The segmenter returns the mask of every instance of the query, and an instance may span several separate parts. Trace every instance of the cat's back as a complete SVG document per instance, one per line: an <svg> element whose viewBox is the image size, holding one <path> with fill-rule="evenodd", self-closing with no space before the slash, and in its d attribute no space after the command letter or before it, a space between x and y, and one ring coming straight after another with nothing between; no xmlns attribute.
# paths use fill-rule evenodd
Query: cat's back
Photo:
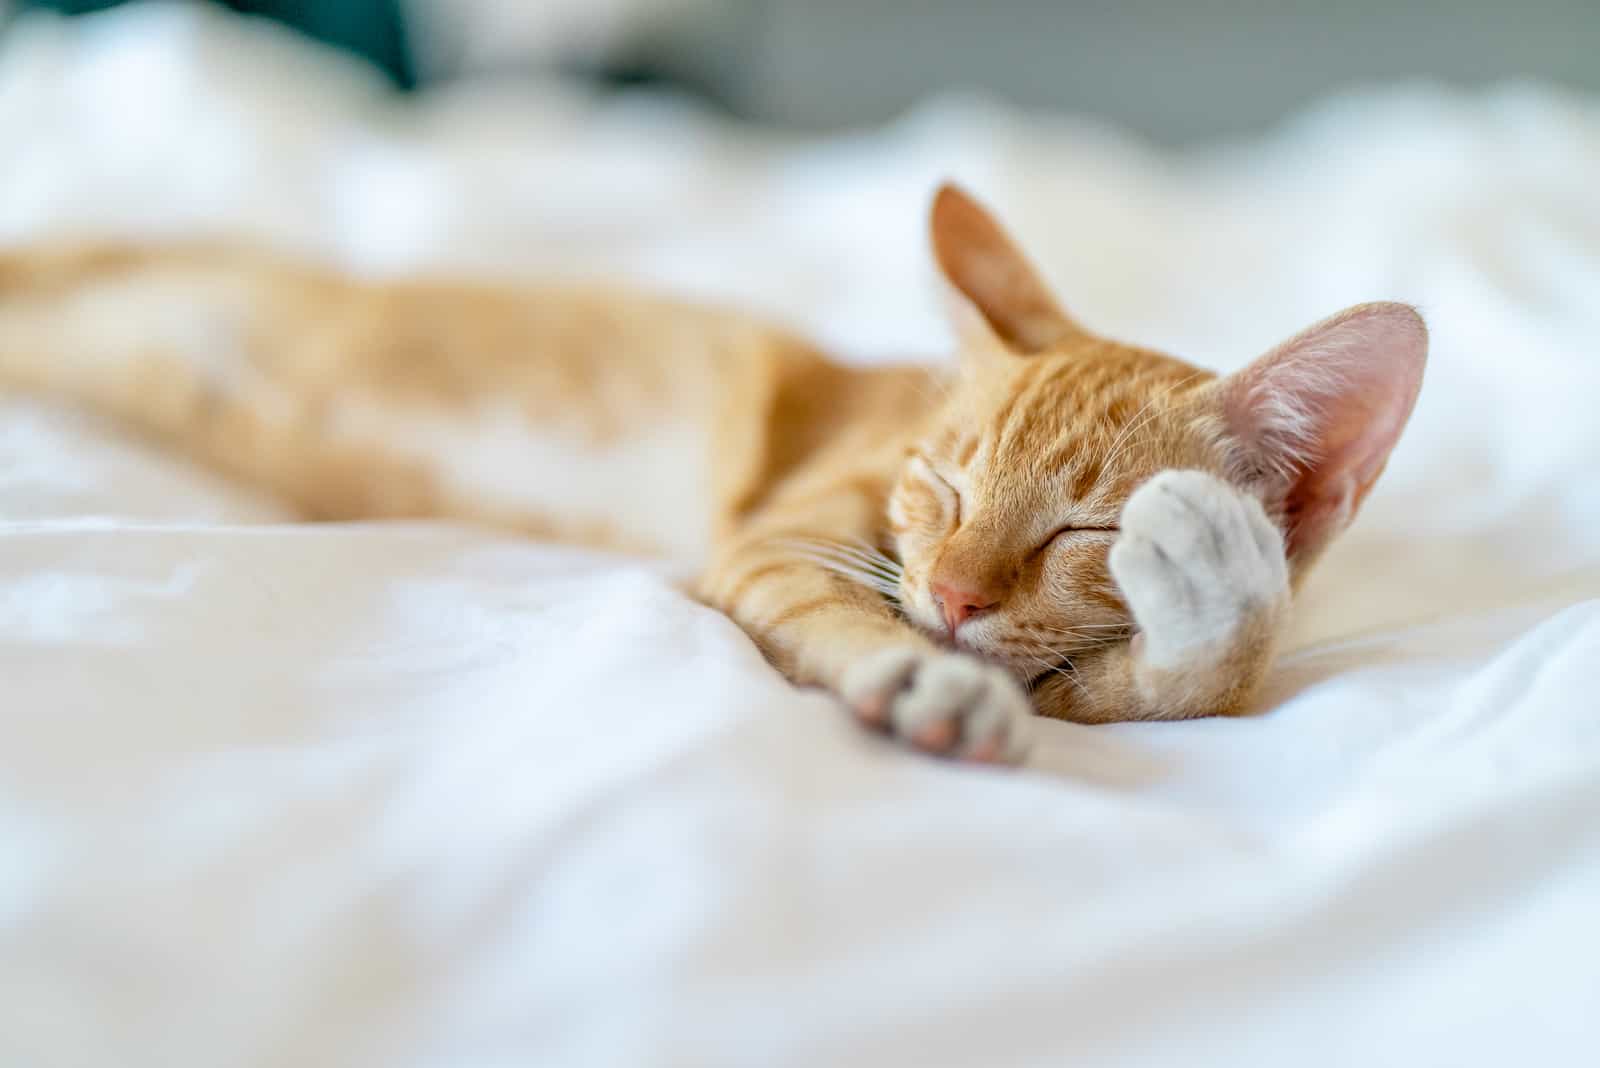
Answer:
<svg viewBox="0 0 1600 1068"><path fill-rule="evenodd" d="M60 243L0 253L0 369L8 380L71 395L179 443L198 457L281 491L315 517L436 516L482 519L568 540L659 552L695 561L771 464L775 433L793 437L772 415L786 384L819 368L832 382L841 375L806 342L753 316L621 286L425 277L369 278L240 244L202 242L166 245Z"/></svg>

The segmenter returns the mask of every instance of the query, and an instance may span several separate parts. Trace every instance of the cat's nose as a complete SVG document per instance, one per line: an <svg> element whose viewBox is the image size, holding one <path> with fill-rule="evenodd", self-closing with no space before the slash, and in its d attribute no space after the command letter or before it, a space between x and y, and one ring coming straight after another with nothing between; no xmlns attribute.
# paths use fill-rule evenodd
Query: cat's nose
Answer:
<svg viewBox="0 0 1600 1068"><path fill-rule="evenodd" d="M941 609L952 638L961 624L971 617L995 604L996 600L986 593L969 590L946 583L933 583L930 588Z"/></svg>

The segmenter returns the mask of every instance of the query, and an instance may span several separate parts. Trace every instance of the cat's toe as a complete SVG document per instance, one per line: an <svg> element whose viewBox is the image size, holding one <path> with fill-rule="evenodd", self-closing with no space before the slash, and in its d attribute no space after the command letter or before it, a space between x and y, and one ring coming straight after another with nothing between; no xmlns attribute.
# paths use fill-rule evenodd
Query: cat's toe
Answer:
<svg viewBox="0 0 1600 1068"><path fill-rule="evenodd" d="M1197 648L1225 640L1254 615L1275 610L1288 596L1287 568L1281 535L1258 501L1218 478L1199 471L1165 471L1138 489L1124 507L1121 536L1111 550L1109 565L1145 637L1147 651L1158 660L1174 660Z"/></svg>
<svg viewBox="0 0 1600 1068"><path fill-rule="evenodd" d="M960 739L960 726L954 718L935 721L918 729L910 735L910 739L917 747L932 753L947 753Z"/></svg>
<svg viewBox="0 0 1600 1068"><path fill-rule="evenodd" d="M851 670L841 691L858 719L871 726L889 730L893 735L924 751L988 762L1017 762L1027 753L1032 707L1019 685L1002 669L960 654L920 650L890 650L865 660Z"/></svg>
<svg viewBox="0 0 1600 1068"><path fill-rule="evenodd" d="M846 674L839 692L859 722L876 729L888 729L891 725L891 711L898 696L910 680L915 670L920 651L914 648L897 648L884 651L856 662Z"/></svg>
<svg viewBox="0 0 1600 1068"><path fill-rule="evenodd" d="M1034 709L1031 701L1019 683L1007 672L991 665L980 665L985 675L984 685L966 710L959 753L963 758L983 762L1016 762L1024 758L1031 744L1034 721Z"/></svg>

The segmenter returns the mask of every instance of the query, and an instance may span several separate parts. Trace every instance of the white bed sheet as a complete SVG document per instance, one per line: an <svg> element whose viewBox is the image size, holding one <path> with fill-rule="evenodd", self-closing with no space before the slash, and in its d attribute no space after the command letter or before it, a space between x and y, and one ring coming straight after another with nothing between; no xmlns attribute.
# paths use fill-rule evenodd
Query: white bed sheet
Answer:
<svg viewBox="0 0 1600 1068"><path fill-rule="evenodd" d="M0 56L0 239L71 230L164 234L236 229L361 268L600 271L764 307L860 358L943 348L920 214L934 179L952 173L993 199L1089 323L1227 367L1341 304L1376 297L1417 301L1433 322L1434 358L1415 423L1361 522L1307 591L1294 641L1258 718L1094 729L1053 723L1024 773L956 768L896 752L854 731L827 699L788 688L728 621L680 596L656 568L438 525L291 526L275 508L60 411L12 400L0 407L0 1063L11 1065L1591 1064L1600 1030L1600 428L1600 104L1530 87L1464 96L1423 87L1344 97L1257 142L1174 158L1107 130L950 99L874 134L805 143L717 124L667 101L603 105L554 86L455 93L401 111L363 74L286 41L171 8L19 33Z"/></svg>

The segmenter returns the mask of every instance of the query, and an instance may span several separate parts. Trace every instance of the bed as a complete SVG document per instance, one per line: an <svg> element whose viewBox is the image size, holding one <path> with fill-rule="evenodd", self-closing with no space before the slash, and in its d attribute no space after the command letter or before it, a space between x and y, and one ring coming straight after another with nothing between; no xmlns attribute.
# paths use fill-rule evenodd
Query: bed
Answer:
<svg viewBox="0 0 1600 1068"><path fill-rule="evenodd" d="M800 140L726 124L668 97L598 98L564 84L467 87L401 104L367 73L285 37L170 8L20 30L0 47L0 242L58 233L240 233L359 270L604 275L762 309L861 361L948 349L921 229L929 190L952 175L992 201L1087 323L1219 367L1237 366L1301 325L1359 299L1414 301L1433 326L1432 362L1415 420L1362 518L1309 585L1258 716L1100 728L1049 722L1022 772L959 767L902 753L856 730L827 698L788 687L730 622L686 598L664 568L442 524L294 525L279 508L74 413L17 398L0 399L0 1063L7 1065L1341 1065L1590 1064L1600 1029L1600 248L1600 102L1530 85L1466 94L1422 85L1344 94L1257 138L1174 155L1090 122L1020 113L980 99L944 97L873 133Z"/></svg>

